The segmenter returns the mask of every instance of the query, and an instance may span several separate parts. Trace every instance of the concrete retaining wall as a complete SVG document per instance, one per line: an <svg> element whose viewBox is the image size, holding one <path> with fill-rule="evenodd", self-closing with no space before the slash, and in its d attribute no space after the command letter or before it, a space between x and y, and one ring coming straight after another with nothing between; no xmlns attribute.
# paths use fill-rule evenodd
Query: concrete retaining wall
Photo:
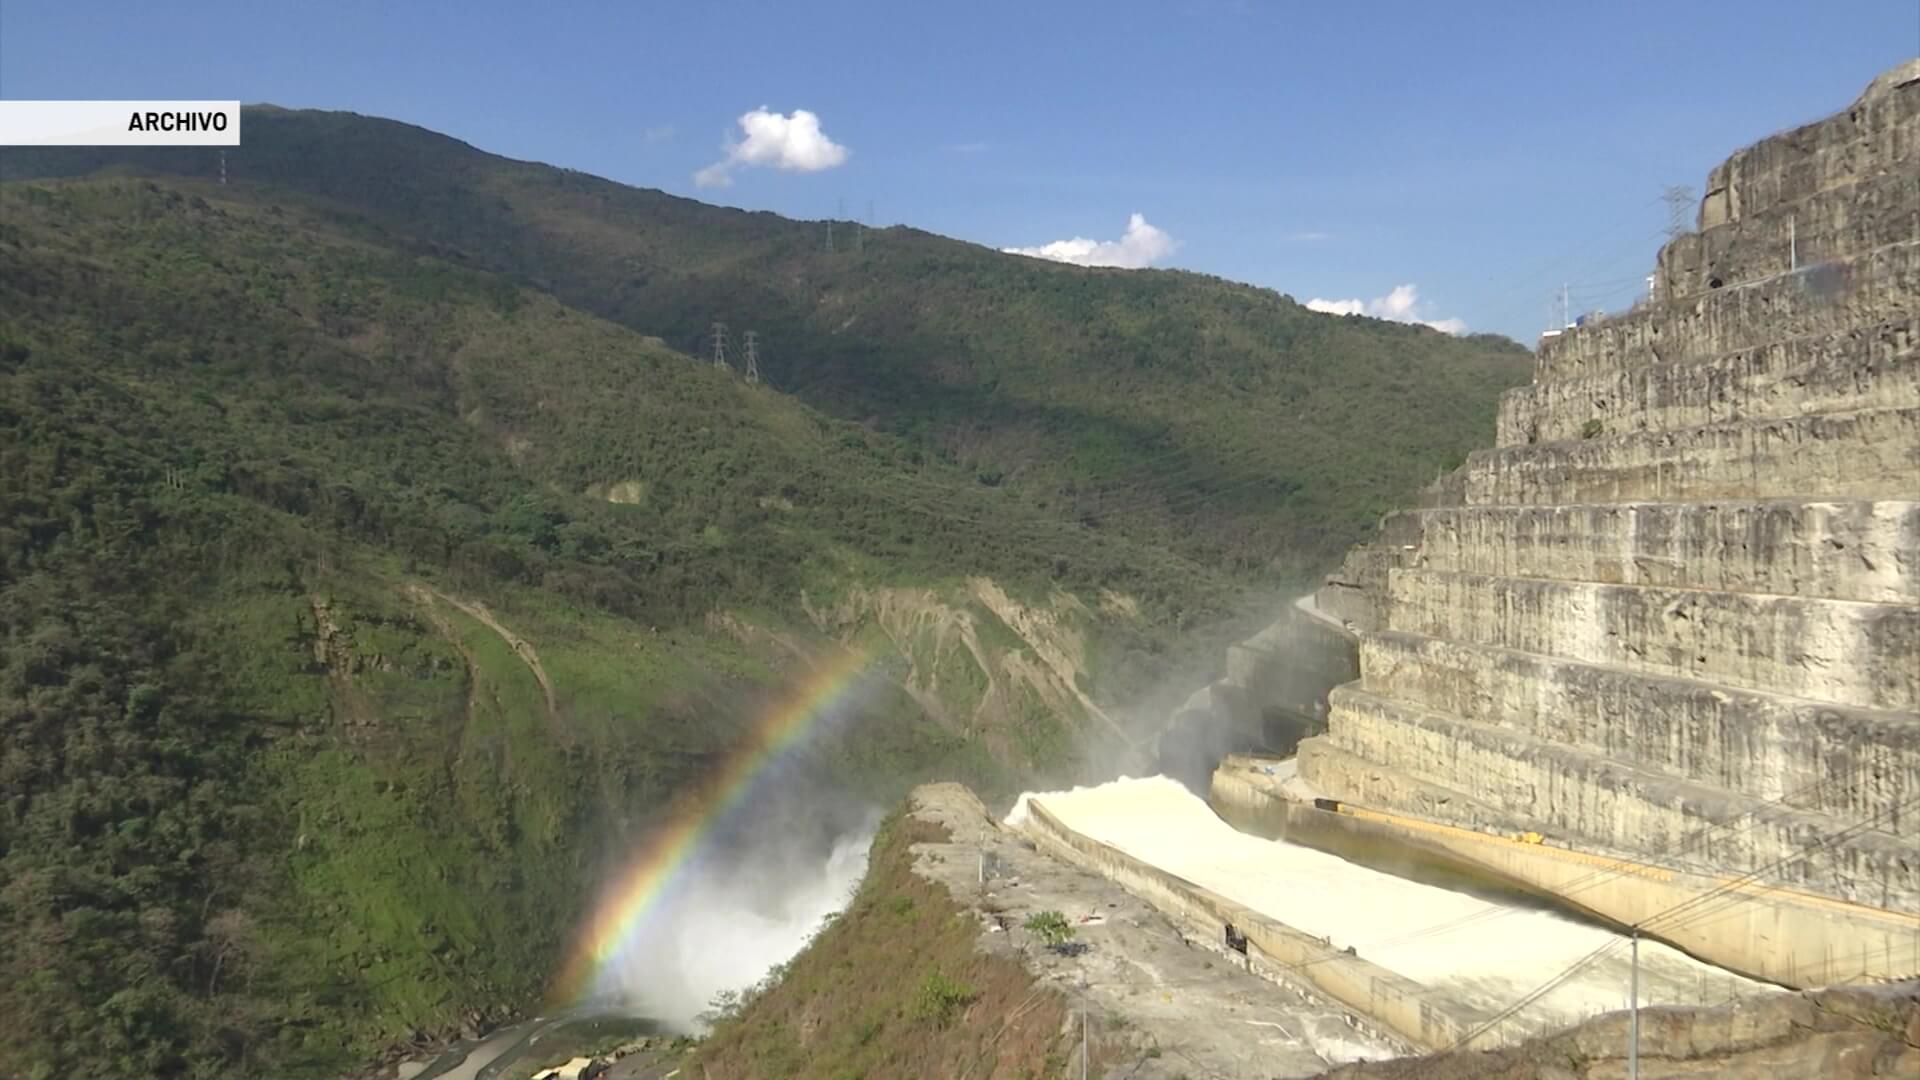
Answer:
<svg viewBox="0 0 1920 1080"><path fill-rule="evenodd" d="M1486 1018L1436 999L1429 989L1375 964L1330 948L1327 944L1173 874L1166 873L1111 846L1071 830L1037 804L1029 803L1026 833L1051 854L1110 878L1172 917L1220 940L1228 923L1247 935L1250 950L1285 979L1305 983L1416 1045L1431 1050L1447 1049L1477 1029ZM1517 1021L1507 1020L1475 1038L1473 1045L1482 1048L1525 1039L1531 1032Z"/></svg>
<svg viewBox="0 0 1920 1080"><path fill-rule="evenodd" d="M1387 820L1332 813L1285 799L1241 777L1216 773L1211 802L1224 818L1246 831L1314 846L1363 861L1368 848L1419 852L1464 874L1490 876L1621 927L1648 925L1647 933L1713 964L1790 987L1806 988L1863 980L1881 981L1910 976L1920 964L1920 916L1874 910L1756 884L1723 893L1728 880L1599 855L1559 849L1427 822ZM1323 756L1316 774L1336 778L1344 771L1382 770L1314 739L1302 749ZM1680 904L1694 905L1669 915Z"/></svg>

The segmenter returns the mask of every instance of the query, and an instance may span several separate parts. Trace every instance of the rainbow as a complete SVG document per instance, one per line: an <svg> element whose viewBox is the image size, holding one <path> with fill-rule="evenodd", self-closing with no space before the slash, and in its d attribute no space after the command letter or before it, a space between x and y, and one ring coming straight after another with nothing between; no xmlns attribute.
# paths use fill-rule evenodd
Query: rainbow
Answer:
<svg viewBox="0 0 1920 1080"><path fill-rule="evenodd" d="M668 823L654 832L603 894L601 902L581 930L554 985L554 1001L576 1004L594 993L603 974L636 937L651 913L661 906L714 827L745 801L758 781L855 687L868 659L860 650L847 650L815 670L765 712L716 769L676 799Z"/></svg>

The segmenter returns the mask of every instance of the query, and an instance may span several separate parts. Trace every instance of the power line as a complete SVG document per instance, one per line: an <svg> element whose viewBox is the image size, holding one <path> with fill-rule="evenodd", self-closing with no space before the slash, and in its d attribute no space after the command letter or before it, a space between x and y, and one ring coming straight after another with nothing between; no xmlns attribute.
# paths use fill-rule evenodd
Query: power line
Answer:
<svg viewBox="0 0 1920 1080"><path fill-rule="evenodd" d="M1663 928L1663 933L1698 924L1715 905L1760 878L1876 827L1882 819L1892 817L1896 819L1901 812L1914 806L1920 806L1920 796L1915 796L1900 803L1885 807L1837 832L1810 842L1799 852L1787 855L1723 882L1713 890L1692 897L1635 924L1637 928L1652 929L1656 924L1685 912L1685 917Z"/></svg>
<svg viewBox="0 0 1920 1080"><path fill-rule="evenodd" d="M1688 216L1695 206L1695 197L1693 189L1686 185L1670 185L1664 188L1660 197L1667 207L1668 222L1664 232L1669 242L1690 231L1687 221Z"/></svg>
<svg viewBox="0 0 1920 1080"><path fill-rule="evenodd" d="M1464 1047L1482 1034L1515 1015L1564 984L1587 967L1600 961L1611 950L1618 946L1623 939L1615 937L1609 940L1566 967L1530 992L1461 1037L1440 1052L1451 1053Z"/></svg>
<svg viewBox="0 0 1920 1080"><path fill-rule="evenodd" d="M1562 244L1563 255L1552 256L1528 269L1509 275L1496 270L1480 278L1480 285L1492 287L1477 290L1479 296L1493 298L1491 303L1499 304L1523 295L1532 297L1539 281L1566 275L1564 269L1569 264L1590 254L1595 245L1612 236L1622 235L1636 227L1623 221L1617 221L1574 241ZM1604 265L1643 250L1642 244L1661 235L1660 229L1631 239L1632 247L1599 259L1590 259L1584 263L1585 268ZM1634 215L1659 203L1658 195L1633 208ZM1511 307L1493 307L1495 311L1511 310Z"/></svg>
<svg viewBox="0 0 1920 1080"><path fill-rule="evenodd" d="M1632 935L1660 920L1698 905L1705 906L1740 889L1746 882L1815 853L1819 848L1844 841L1889 815L1896 815L1908 805L1920 804L1920 796L1870 816L1807 846L1803 851L1785 857L1722 884L1711 891L1683 900L1630 928ZM1460 1047L1566 982L1581 969L1599 960L1607 950L1623 940L1616 937L1552 976L1548 981L1450 1046L1444 1053ZM1457 930L1475 922L1501 918L1517 913L1521 908L1487 908L1475 914L1396 937L1357 945L1354 949L1390 947ZM1805 786L1735 817L1712 825L1683 840L1682 847L1773 805L1833 782L1831 778ZM1566 897L1630 871L1620 869L1593 872L1582 887L1556 893ZM1346 958L1344 953L1281 967L1279 971L1294 971L1321 963ZM1862 961L1878 953L1892 954L1899 946L1889 946L1862 951ZM1699 922L1705 915L1699 913L1668 928L1666 932ZM1634 865L1652 867L1659 864L1641 862Z"/></svg>
<svg viewBox="0 0 1920 1080"><path fill-rule="evenodd" d="M1394 937L1354 944L1356 950L1390 948L1449 933L1476 924L1494 921L1531 909L1489 906L1471 914ZM1707 824L1668 848L1676 854L1743 819L1756 816L1764 811L1837 782L1838 777L1827 777L1753 807L1738 815ZM1623 859L1615 860L1621 865L1603 870L1595 870L1564 883L1553 892L1557 898L1567 899L1637 870L1669 868L1649 859ZM1296 970L1339 958L1335 955L1289 965L1285 970ZM1737 830L1735 834L1753 829L1762 823L1756 820Z"/></svg>
<svg viewBox="0 0 1920 1080"><path fill-rule="evenodd" d="M1700 913L1693 909L1708 907L1758 877L1810 855L1822 848L1842 841L1877 824L1880 819L1920 803L1920 795L1872 814L1835 833L1810 843L1800 852L1784 857L1739 877L1727 880L1714 889L1679 902L1633 925L1631 929L1635 934L1677 914L1691 911L1695 913L1664 929L1666 933L1697 921ZM1461 1048L1478 1036L1564 983L1581 969L1597 961L1607 949L1617 944L1621 939L1615 938L1558 973L1533 991L1442 1051L1448 1053Z"/></svg>
<svg viewBox="0 0 1920 1080"><path fill-rule="evenodd" d="M1562 269L1591 250L1585 244L1576 246L1571 254L1544 266L1540 271L1529 274L1523 279L1506 279L1513 283L1480 295L1489 295L1493 298L1481 306L1494 313L1512 312L1516 301L1524 299L1530 304L1537 302L1539 282L1558 275L1566 279L1584 277L1601 268L1610 266L1629 256L1640 256L1649 242L1657 240L1663 235L1663 230L1657 229L1650 232L1634 235L1626 244L1609 255L1584 260L1575 274L1568 274ZM1615 230L1610 229L1592 238L1598 241Z"/></svg>

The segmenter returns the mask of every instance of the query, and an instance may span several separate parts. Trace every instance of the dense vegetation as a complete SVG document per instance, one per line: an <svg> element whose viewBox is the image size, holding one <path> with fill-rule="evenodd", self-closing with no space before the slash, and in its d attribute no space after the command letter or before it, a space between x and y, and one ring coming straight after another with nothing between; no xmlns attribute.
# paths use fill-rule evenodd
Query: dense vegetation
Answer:
<svg viewBox="0 0 1920 1080"><path fill-rule="evenodd" d="M408 125L345 114L254 108L245 115L246 146L228 156L239 181L324 197L342 218L388 241L529 280L571 304L700 355L713 320L761 332L771 381L825 411L900 435L1057 516L1155 541L1212 565L1262 569L1296 581L1331 564L1385 512L1488 438L1497 392L1527 380L1529 354L1504 338L1453 338L1419 326L1317 315L1275 292L1188 273L1093 270L1016 257L901 227L867 232L839 221L837 249L826 251L824 225L714 207L547 166L511 161ZM72 150L10 155L0 175L74 174L106 166L207 177L218 168L213 151Z"/></svg>
<svg viewBox="0 0 1920 1080"><path fill-rule="evenodd" d="M255 112L232 186L201 179L206 155L158 155L130 163L156 176L20 181L114 164L101 152L6 155L0 214L0 1074L34 1076L302 1075L338 1071L384 1040L536 1001L592 877L833 638L873 649L880 678L845 731L798 764L822 783L884 799L935 774L999 791L1072 767L1072 724L955 652L865 623L860 590L909 586L963 613L988 656L1022 656L1033 643L967 598L974 574L1037 606L1061 597L1089 649L1084 688L1110 702L1162 677L1288 544L1300 545L1269 587L1322 562L1357 526L1479 435L1498 385L1519 377L1515 350L1366 321L1315 317L1270 294L1186 275L1085 274L893 229L853 254L817 252L809 228L502 160L406 126L336 115ZM821 407L692 362L681 351L716 314L767 334L773 379Z"/></svg>
<svg viewBox="0 0 1920 1080"><path fill-rule="evenodd" d="M798 657L749 647L703 621L722 609L780 628L803 590L829 597L843 582L934 581L978 571L1035 588L1110 586L1164 605L1222 602L1225 580L1179 560L1095 538L1017 507L894 440L831 420L495 277L365 244L287 210L130 181L96 181L0 192L0 447L2 784L0 1047L29 1074L103 1061L120 1076L212 1073L233 1064L334 1067L356 1038L528 1000L540 992L605 821L641 821L748 720ZM992 788L1042 761L993 762L897 692L870 705L869 729L822 765L881 798L918 776L957 770ZM456 603L483 601L537 650L556 703L504 640ZM964 520L967 554L943 541Z"/></svg>

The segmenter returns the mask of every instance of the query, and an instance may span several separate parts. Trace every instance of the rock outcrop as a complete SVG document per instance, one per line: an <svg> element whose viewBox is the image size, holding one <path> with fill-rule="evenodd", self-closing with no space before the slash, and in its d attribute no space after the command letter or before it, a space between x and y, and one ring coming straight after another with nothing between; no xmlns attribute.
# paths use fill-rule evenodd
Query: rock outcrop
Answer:
<svg viewBox="0 0 1920 1080"><path fill-rule="evenodd" d="M1497 442L1429 491L1425 508L1394 514L1321 590L1317 603L1360 633L1360 678L1331 695L1328 734L1302 744L1299 774L1325 796L1421 819L1487 830L1539 830L1554 844L1685 867L1730 884L1719 904L1805 905L1889 929L1807 945L1741 930L1679 942L1716 961L1797 986L1914 973L1920 962L1920 562L1920 59L1879 78L1847 111L1749 146L1711 173L1696 230L1660 251L1651 297L1629 313L1587 322L1541 341L1533 385L1508 392L1500 409ZM1648 910L1597 913L1662 931Z"/></svg>

